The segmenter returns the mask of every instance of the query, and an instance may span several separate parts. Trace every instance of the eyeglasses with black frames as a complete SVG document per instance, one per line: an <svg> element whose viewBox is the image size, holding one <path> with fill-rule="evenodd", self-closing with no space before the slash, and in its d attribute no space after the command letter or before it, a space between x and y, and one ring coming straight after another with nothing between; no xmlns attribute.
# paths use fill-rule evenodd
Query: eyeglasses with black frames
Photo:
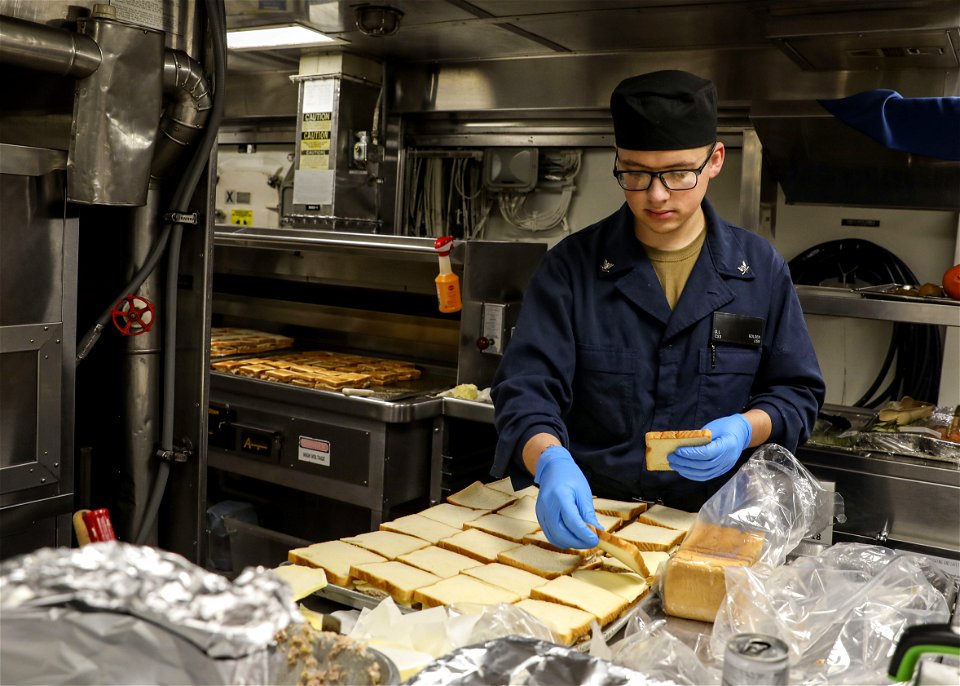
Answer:
<svg viewBox="0 0 960 686"><path fill-rule="evenodd" d="M705 161L696 169L681 169L661 171L636 171L617 169L619 158L615 157L613 174L622 188L628 191L643 191L648 189L652 183L654 177L657 177L666 189L673 191L691 190L698 184L699 176L710 160L718 144L714 143Z"/></svg>

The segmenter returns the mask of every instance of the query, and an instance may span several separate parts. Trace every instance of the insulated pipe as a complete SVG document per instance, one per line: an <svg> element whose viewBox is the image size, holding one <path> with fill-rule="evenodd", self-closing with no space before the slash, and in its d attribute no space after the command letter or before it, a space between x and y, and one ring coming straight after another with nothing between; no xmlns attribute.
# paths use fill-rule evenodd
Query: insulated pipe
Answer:
<svg viewBox="0 0 960 686"><path fill-rule="evenodd" d="M0 15L0 64L8 64L60 75L81 78L88 76L99 68L102 58L101 52L96 42L88 36L12 17Z"/></svg>
<svg viewBox="0 0 960 686"><path fill-rule="evenodd" d="M168 100L159 127L161 135L157 141L150 175L155 178L161 178L182 154L183 148L192 144L201 134L213 103L211 93L201 65L182 51L167 49L164 56L163 75L163 88Z"/></svg>

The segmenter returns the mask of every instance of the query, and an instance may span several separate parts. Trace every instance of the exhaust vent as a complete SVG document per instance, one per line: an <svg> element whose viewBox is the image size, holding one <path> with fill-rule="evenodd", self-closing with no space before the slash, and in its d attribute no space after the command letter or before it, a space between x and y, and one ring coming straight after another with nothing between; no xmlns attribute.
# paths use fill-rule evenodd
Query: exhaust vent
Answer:
<svg viewBox="0 0 960 686"><path fill-rule="evenodd" d="M845 12L773 15L768 19L767 36L806 71L840 70L864 70L910 68L955 69L960 65L960 6L955 3L937 3L931 7Z"/></svg>

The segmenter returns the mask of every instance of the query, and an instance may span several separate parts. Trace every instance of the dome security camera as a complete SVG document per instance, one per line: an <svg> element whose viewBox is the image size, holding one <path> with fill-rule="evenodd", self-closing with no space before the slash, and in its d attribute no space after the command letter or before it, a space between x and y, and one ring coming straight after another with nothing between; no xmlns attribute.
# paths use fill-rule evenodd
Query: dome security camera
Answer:
<svg viewBox="0 0 960 686"><path fill-rule="evenodd" d="M361 33L367 36L377 37L390 36L398 31L403 12L389 5L360 5L355 8L356 26Z"/></svg>

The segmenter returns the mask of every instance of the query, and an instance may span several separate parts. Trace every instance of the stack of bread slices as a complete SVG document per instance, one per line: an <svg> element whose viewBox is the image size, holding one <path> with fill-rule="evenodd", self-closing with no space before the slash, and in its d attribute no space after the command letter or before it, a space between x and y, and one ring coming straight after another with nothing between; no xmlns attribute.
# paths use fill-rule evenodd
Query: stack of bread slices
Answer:
<svg viewBox="0 0 960 686"><path fill-rule="evenodd" d="M696 515L658 505L595 498L595 508L601 527L601 546L592 550L560 549L550 543L540 529L536 514L536 486L515 492L508 478L488 484L476 482L447 498L447 502L381 524L380 530L291 550L288 559L296 564L322 568L331 584L380 597L391 596L397 603L414 609L461 603L487 604L514 603L550 627L558 641L569 645L588 635L593 620L603 628L623 615L646 594L672 550L679 545L696 519Z"/></svg>

